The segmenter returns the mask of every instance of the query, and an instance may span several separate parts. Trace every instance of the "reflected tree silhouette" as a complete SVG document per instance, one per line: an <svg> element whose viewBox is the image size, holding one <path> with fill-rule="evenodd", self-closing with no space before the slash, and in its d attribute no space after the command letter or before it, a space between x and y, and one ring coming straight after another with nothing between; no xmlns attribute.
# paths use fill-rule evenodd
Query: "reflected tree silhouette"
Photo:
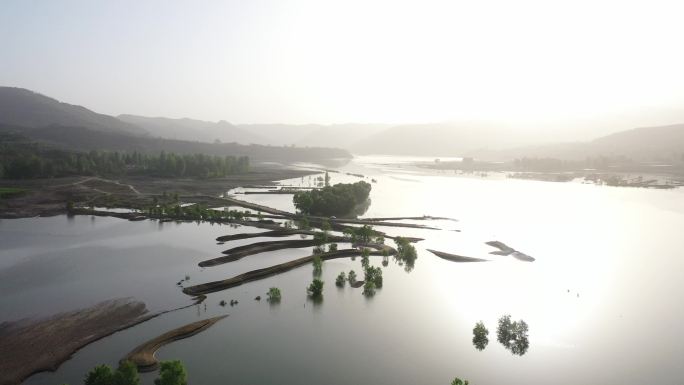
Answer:
<svg viewBox="0 0 684 385"><path fill-rule="evenodd" d="M414 246L406 239L402 237L396 237L394 241L397 247L397 252L394 256L395 261L401 266L403 265L405 272L410 273L414 269L415 265L415 261L417 258L417 252Z"/></svg>
<svg viewBox="0 0 684 385"><path fill-rule="evenodd" d="M472 341L474 346L480 351L484 350L487 345L489 341L488 337L489 331L484 325L482 321L475 324L473 331L473 337Z"/></svg>
<svg viewBox="0 0 684 385"><path fill-rule="evenodd" d="M523 320L515 321L511 321L510 315L505 315L499 319L497 331L497 340L506 348L511 351L512 354L521 356L525 354L529 348L528 329L528 325Z"/></svg>

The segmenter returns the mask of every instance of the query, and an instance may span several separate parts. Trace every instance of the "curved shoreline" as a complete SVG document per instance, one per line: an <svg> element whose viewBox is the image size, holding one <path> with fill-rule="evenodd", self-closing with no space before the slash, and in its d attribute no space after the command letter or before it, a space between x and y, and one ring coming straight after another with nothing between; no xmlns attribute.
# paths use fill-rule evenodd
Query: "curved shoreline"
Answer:
<svg viewBox="0 0 684 385"><path fill-rule="evenodd" d="M500 250L491 252L489 253L495 255L512 256L521 261L528 262L532 262L536 260L535 258L521 252L509 246L502 242L498 241L489 241L485 243L492 247L499 249Z"/></svg>
<svg viewBox="0 0 684 385"><path fill-rule="evenodd" d="M441 258L454 262L489 262L489 260L478 258L462 256L434 250L430 249L425 249L428 251Z"/></svg>
<svg viewBox="0 0 684 385"><path fill-rule="evenodd" d="M185 294L193 296L204 295L244 284L245 283L262 279L285 272L307 264L311 263L316 255L308 255L294 260L264 268L250 271L224 280L210 282L186 287L182 289ZM362 254L361 249L344 249L317 255L323 260L328 260L353 256L357 256ZM383 251L390 255L396 254L396 249L385 245L368 244L359 246L376 249L369 254L371 255L378 256L383 256Z"/></svg>
<svg viewBox="0 0 684 385"><path fill-rule="evenodd" d="M202 261L197 265L204 267L214 266L231 262L236 261L246 256L257 254L270 251L293 248L299 248L323 245L319 240L313 239L298 239L294 240L288 240L270 241L258 242L242 246L235 247L222 252L225 256ZM328 236L328 242L349 242L346 238L337 236Z"/></svg>
<svg viewBox="0 0 684 385"><path fill-rule="evenodd" d="M261 237L283 237L302 234L307 235L314 235L317 233L315 231L305 230L294 230L282 229L280 230L274 230L262 232L252 233L243 233L220 236L216 238L216 242L226 242L230 241Z"/></svg>
<svg viewBox="0 0 684 385"><path fill-rule="evenodd" d="M207 329L219 321L227 317L227 315L223 315L191 323L167 332L140 345L127 354L121 361L129 361L135 364L140 372L147 372L155 370L159 367L159 362L155 356L155 354L161 347L174 341L190 337Z"/></svg>

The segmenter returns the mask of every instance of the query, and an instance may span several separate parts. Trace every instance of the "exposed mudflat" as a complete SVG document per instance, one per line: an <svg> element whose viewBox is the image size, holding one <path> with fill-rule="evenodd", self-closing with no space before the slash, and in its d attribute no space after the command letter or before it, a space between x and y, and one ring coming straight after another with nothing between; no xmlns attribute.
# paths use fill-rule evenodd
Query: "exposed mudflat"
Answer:
<svg viewBox="0 0 684 385"><path fill-rule="evenodd" d="M144 372L156 370L160 364L155 356L156 351L163 346L174 341L192 336L210 327L219 321L227 317L226 315L203 320L191 323L172 330L144 343L137 347L124 357L121 361L131 361L137 366L139 371Z"/></svg>
<svg viewBox="0 0 684 385"><path fill-rule="evenodd" d="M99 339L147 320L155 316L149 313L144 303L123 299L102 302L89 308L57 314L50 317L36 320L26 319L0 324L0 385L16 385L32 374L43 371L53 371L79 349Z"/></svg>

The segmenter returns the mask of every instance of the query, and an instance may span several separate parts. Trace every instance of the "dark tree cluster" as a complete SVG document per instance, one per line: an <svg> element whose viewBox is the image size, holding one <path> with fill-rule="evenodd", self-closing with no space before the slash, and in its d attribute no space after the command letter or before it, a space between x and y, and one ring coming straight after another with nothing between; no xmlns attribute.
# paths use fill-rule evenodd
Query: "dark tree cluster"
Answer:
<svg viewBox="0 0 684 385"><path fill-rule="evenodd" d="M236 210L222 210L210 209L204 204L196 204L184 206L177 202L173 203L156 204L147 208L146 211L147 215L152 218L159 218L185 220L221 221L222 220L242 220L251 215L248 211L243 212Z"/></svg>
<svg viewBox="0 0 684 385"><path fill-rule="evenodd" d="M528 325L523 320L515 321L511 321L511 315L505 315L499 319L497 331L497 340L507 349L516 355L524 355L527 351L529 347L528 330Z"/></svg>
<svg viewBox="0 0 684 385"><path fill-rule="evenodd" d="M210 156L202 154L184 155L162 152L157 155L149 155L137 152L108 152L102 151L74 152L48 148L31 142L3 141L0 145L0 178L16 179L44 178L77 175L100 175L104 176L139 175L170 177L188 177L211 178L246 172L249 166L248 157L218 156Z"/></svg>
<svg viewBox="0 0 684 385"><path fill-rule="evenodd" d="M109 365L99 365L92 369L86 376L84 380L84 385L140 385L140 381L136 365L128 361L124 361L115 371ZM179 361L161 361L160 366L159 377L154 380L154 385L187 385L187 374L183 364Z"/></svg>
<svg viewBox="0 0 684 385"><path fill-rule="evenodd" d="M296 193L293 198L293 202L295 206L300 212L310 215L333 216L338 216L349 214L358 205L366 201L371 190L371 185L363 181L350 184L337 184L332 186L328 186L310 191L304 191Z"/></svg>
<svg viewBox="0 0 684 385"><path fill-rule="evenodd" d="M407 272L411 272L415 265L415 261L417 258L417 252L415 248L408 239L401 237L396 237L394 240L397 246L397 253L395 256L395 258L399 263L404 265L404 270Z"/></svg>

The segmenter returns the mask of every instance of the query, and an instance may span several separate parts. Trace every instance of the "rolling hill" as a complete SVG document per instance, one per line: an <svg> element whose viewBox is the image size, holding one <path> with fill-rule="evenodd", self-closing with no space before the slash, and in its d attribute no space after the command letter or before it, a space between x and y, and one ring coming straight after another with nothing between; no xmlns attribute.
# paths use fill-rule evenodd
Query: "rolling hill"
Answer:
<svg viewBox="0 0 684 385"><path fill-rule="evenodd" d="M226 143L234 142L244 144L269 144L266 138L231 124L225 121L211 122L186 118L180 119L175 119L160 117L145 117L125 114L117 116L119 120L138 126L144 129L152 136L171 139L188 140L208 142L213 142L217 140Z"/></svg>
<svg viewBox="0 0 684 385"><path fill-rule="evenodd" d="M37 128L53 125L84 127L97 131L110 132L139 135L146 133L143 129L135 125L121 121L111 116L96 113L81 106L68 104L26 89L10 87L0 87L0 123L23 127Z"/></svg>

